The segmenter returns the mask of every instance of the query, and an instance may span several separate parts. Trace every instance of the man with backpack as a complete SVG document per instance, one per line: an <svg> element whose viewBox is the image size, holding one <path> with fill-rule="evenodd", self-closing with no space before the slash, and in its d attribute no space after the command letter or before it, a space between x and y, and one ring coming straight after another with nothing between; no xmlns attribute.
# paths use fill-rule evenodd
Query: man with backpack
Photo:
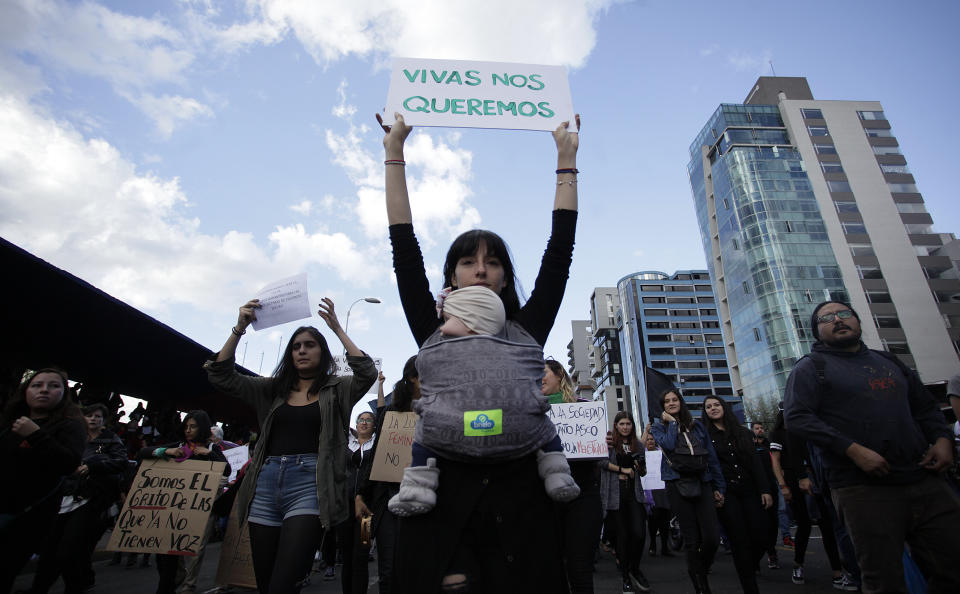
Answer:
<svg viewBox="0 0 960 594"><path fill-rule="evenodd" d="M908 543L914 559L928 578L929 592L960 592L960 563L956 563L956 551L960 550L960 499L937 474L952 463L951 433L932 395L925 389L918 375L889 353L868 349L862 342L859 316L847 303L832 301L819 304L812 313L811 324L816 341L810 354L797 362L788 380L784 404L787 428L822 449L824 471L832 492L832 498L851 535L862 574L864 592L906 592L902 560L904 543Z"/></svg>

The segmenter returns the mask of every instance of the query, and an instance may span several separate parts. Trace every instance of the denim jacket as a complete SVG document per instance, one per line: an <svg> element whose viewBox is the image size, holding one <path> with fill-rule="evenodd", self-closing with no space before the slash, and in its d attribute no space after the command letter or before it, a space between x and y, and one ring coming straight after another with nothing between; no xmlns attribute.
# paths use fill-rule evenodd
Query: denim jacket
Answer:
<svg viewBox="0 0 960 594"><path fill-rule="evenodd" d="M673 421L665 425L660 422L653 423L650 430L657 444L664 453L661 464L661 477L663 481L675 480L681 477L669 464L667 458L673 455L679 443L686 445L679 434L679 423ZM694 420L689 436L700 443L708 451L708 460L707 467L702 476L703 481L712 483L714 490L725 493L726 486L715 450L705 428L698 420Z"/></svg>

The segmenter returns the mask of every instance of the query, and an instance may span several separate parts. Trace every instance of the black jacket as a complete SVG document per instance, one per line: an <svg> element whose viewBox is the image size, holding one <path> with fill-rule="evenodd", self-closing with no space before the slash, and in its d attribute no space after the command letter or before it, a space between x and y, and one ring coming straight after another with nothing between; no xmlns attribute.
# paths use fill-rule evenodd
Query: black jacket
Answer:
<svg viewBox="0 0 960 594"><path fill-rule="evenodd" d="M108 505L119 498L121 477L128 464L126 448L118 436L108 429L103 429L99 436L87 442L84 451L82 461L89 469L89 473L85 478L72 474L65 479L62 495L70 495Z"/></svg>

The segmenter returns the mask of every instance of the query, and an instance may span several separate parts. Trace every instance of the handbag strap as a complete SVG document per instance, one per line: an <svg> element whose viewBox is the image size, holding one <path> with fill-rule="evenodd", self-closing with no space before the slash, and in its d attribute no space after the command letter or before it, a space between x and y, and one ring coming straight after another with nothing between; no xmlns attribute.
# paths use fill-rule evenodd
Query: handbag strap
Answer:
<svg viewBox="0 0 960 594"><path fill-rule="evenodd" d="M689 438L688 433L687 431L681 431L682 434L688 446L691 455L694 455L694 448Z"/></svg>

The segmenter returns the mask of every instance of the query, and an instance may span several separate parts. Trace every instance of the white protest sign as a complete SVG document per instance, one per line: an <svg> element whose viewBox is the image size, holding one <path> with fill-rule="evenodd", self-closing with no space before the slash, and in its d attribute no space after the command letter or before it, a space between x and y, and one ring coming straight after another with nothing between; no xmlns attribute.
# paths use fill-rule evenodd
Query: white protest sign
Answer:
<svg viewBox="0 0 960 594"><path fill-rule="evenodd" d="M394 121L394 113L400 113L408 125L535 130L553 131L564 121L569 122L570 129L575 131L574 113L566 67L507 63L404 58L395 58L383 121L388 124Z"/></svg>
<svg viewBox="0 0 960 594"><path fill-rule="evenodd" d="M590 401L553 404L547 414L557 427L557 431L562 441L565 454L568 459L602 459L608 457L608 451L606 443L607 421L606 407L604 401Z"/></svg>
<svg viewBox="0 0 960 594"><path fill-rule="evenodd" d="M644 489L648 490L665 489L665 484L661 477L661 465L662 455L661 450L645 451L646 475L642 477L641 481Z"/></svg>
<svg viewBox="0 0 960 594"><path fill-rule="evenodd" d="M279 280L266 286L258 292L257 297L260 301L260 308L256 310L256 320L252 322L253 329L258 331L292 321L311 317L307 286L307 274L303 273L295 276Z"/></svg>
<svg viewBox="0 0 960 594"><path fill-rule="evenodd" d="M228 482L233 482L236 478L238 472L249 459L249 445L244 445L233 448L223 450L224 455L231 467L231 472L228 478Z"/></svg>
<svg viewBox="0 0 960 594"><path fill-rule="evenodd" d="M342 355L336 355L333 357L336 368L333 375L344 376L353 375L353 371L347 362L346 356ZM373 358L373 361L378 372L382 370L382 358Z"/></svg>

